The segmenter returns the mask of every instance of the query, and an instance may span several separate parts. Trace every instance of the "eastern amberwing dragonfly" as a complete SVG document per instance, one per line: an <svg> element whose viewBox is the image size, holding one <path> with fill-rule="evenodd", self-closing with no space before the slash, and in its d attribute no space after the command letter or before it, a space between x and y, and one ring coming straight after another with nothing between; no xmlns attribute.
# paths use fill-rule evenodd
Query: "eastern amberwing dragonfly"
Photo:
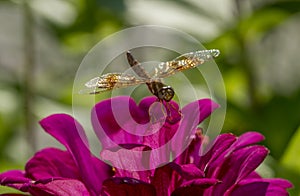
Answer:
<svg viewBox="0 0 300 196"><path fill-rule="evenodd" d="M153 67L153 72L149 73L142 67L141 63L136 60L133 56L129 50L126 54L128 62L133 70L137 76L132 74L120 73L108 73L101 76L92 79L85 84L85 89L80 90L80 93L98 94L99 93L117 88L122 88L136 85L141 84L146 84L151 93L157 97L159 101L163 101L167 102L171 101L175 94L172 87L163 83L162 79L170 76L178 72L193 68L217 57L220 53L220 51L216 49L209 50L202 50L194 52L186 53L170 61L164 62L159 63Z"/></svg>

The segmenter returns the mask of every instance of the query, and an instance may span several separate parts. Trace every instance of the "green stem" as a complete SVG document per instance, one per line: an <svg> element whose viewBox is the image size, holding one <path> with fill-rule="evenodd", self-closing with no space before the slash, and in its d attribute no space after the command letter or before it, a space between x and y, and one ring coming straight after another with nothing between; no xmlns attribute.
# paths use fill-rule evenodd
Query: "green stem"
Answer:
<svg viewBox="0 0 300 196"><path fill-rule="evenodd" d="M33 103L33 93L34 75L35 61L34 56L35 58L34 37L34 21L31 9L28 2L24 0L23 10L24 20L23 24L24 24L23 28L24 52L24 66L23 74L24 103L24 108L25 128L25 132L27 140L31 150L36 150L36 141L34 133L34 126Z"/></svg>

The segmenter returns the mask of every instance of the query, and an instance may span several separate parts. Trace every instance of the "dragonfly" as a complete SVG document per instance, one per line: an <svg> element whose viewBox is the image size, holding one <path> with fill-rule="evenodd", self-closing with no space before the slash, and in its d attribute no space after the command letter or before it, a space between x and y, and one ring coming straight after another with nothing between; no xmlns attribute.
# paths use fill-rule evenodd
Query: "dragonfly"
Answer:
<svg viewBox="0 0 300 196"><path fill-rule="evenodd" d="M170 61L157 63L153 68L154 69L150 73L146 71L140 62L134 58L130 51L126 51L127 60L132 69L136 75L132 74L124 73L108 73L98 77L92 79L85 83L85 88L80 91L80 93L96 94L100 93L118 88L123 88L136 85L143 84L147 84L149 91L161 101L170 102L175 94L174 89L170 86L163 83L162 79L173 75L179 72L193 68L198 66L219 56L220 52L218 49L211 49L209 50L202 50L183 54Z"/></svg>

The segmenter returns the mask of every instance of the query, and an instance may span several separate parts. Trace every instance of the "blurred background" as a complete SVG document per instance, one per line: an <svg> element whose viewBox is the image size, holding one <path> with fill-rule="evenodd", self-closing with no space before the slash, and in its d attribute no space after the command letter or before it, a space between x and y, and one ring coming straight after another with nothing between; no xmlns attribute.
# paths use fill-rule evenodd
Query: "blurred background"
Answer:
<svg viewBox="0 0 300 196"><path fill-rule="evenodd" d="M222 132L232 132L239 135L246 131L260 131L267 139L262 143L270 149L270 156L258 170L264 177L281 177L291 180L295 187L290 191L291 195L300 195L300 57L299 53L300 41L300 1L268 0L178 0L171 1L163 0L150 1L140 0L117 0L113 1L97 0L0 0L0 172L10 169L22 168L27 159L39 148L57 144L51 137L46 135L38 125L38 121L48 115L60 112L72 114L72 91L75 74L84 56L94 45L107 36L128 27L147 24L162 25L173 27L188 33L196 38L207 48L219 48L222 54L216 60L226 85L227 101L227 112ZM0 193L8 189L0 187Z"/></svg>

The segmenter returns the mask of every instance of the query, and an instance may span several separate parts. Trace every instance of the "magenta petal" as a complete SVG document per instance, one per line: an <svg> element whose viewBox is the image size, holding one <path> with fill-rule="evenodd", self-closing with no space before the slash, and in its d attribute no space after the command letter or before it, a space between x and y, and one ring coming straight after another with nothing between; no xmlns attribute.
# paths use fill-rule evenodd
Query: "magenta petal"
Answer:
<svg viewBox="0 0 300 196"><path fill-rule="evenodd" d="M103 187L102 194L100 195L107 196L120 196L124 195L133 196L155 196L156 194L155 188L150 184L145 183L141 181L137 180L133 178L114 178L106 180L103 183Z"/></svg>
<svg viewBox="0 0 300 196"><path fill-rule="evenodd" d="M172 192L171 196L204 196L204 190L206 190L201 187L195 186L191 186L189 187L180 187L176 189L176 190Z"/></svg>
<svg viewBox="0 0 300 196"><path fill-rule="evenodd" d="M95 105L92 111L92 123L95 131L104 149L114 147L119 144L130 143L142 144L142 137L139 136L139 134L143 134L143 131L139 131L146 129L141 125L149 121L148 110L144 104L141 109L137 106L133 99L127 96L122 96L109 99L105 100ZM144 103L147 104L150 102L148 101Z"/></svg>
<svg viewBox="0 0 300 196"><path fill-rule="evenodd" d="M220 156L225 153L228 149L237 139L233 134L222 134L218 136L212 146L213 147L208 147L209 149L209 151L204 155L200 157L199 161L195 163L201 170L207 169L206 170L210 169L211 165L209 165L217 159L219 159L223 160L223 156Z"/></svg>
<svg viewBox="0 0 300 196"><path fill-rule="evenodd" d="M178 188L173 192L171 196L192 196L205 195L204 192L207 188L211 187L219 183L220 182L216 179L204 178L200 178L202 179L198 179L192 180L182 184L182 186Z"/></svg>
<svg viewBox="0 0 300 196"><path fill-rule="evenodd" d="M256 172L254 171L250 173L247 177L247 178L251 179L256 178L257 179L261 179L262 177Z"/></svg>
<svg viewBox="0 0 300 196"><path fill-rule="evenodd" d="M259 182L254 182L242 185L243 186L240 186L233 191L229 193L227 193L227 195L236 196L241 196L239 195L248 196L254 196L252 195L259 196L266 196L267 191L269 184L270 183L265 182L257 181Z"/></svg>
<svg viewBox="0 0 300 196"><path fill-rule="evenodd" d="M199 163L201 149L202 147L202 143L205 137L202 135L202 131L201 129L197 129L195 134L194 137L190 137L192 138L192 140L187 149L179 156L174 160L174 162L180 165L183 164L192 163L198 165L197 163Z"/></svg>
<svg viewBox="0 0 300 196"><path fill-rule="evenodd" d="M281 185L270 183L269 188L268 186L267 196L275 196L273 195L280 196L288 196L289 194L287 190L285 189L290 188L292 188L293 187L291 183L290 184L287 180L284 184L288 184L289 183L289 185L287 186L283 186L281 183Z"/></svg>
<svg viewBox="0 0 300 196"><path fill-rule="evenodd" d="M175 134L172 139L172 150L174 154L174 156L178 156L184 152L184 150L188 148L193 139L194 138L191 137L195 135L197 126L206 118L216 109L220 106L219 105L209 99L203 99L191 103L186 106L182 109L182 118L178 125L179 126Z"/></svg>
<svg viewBox="0 0 300 196"><path fill-rule="evenodd" d="M93 163L94 161L88 147L87 139L84 131L81 125L74 119L70 116L65 114L55 114L41 120L40 123L44 130L54 137L64 145L71 154L79 170L82 180L91 192L96 195L100 193L102 181L110 176L106 175L110 172L106 171L100 173L96 173L97 169L95 168Z"/></svg>
<svg viewBox="0 0 300 196"><path fill-rule="evenodd" d="M7 186L20 190L21 190L23 186L31 181L31 179L25 177L25 173L24 171L16 170L12 170L10 171L4 172L0 174L0 185Z"/></svg>
<svg viewBox="0 0 300 196"><path fill-rule="evenodd" d="M50 195L60 196L73 195L90 196L90 195L83 183L77 180L67 179L63 179L65 180L55 180L45 183L32 183L29 189L29 192L34 195L41 195L45 196Z"/></svg>
<svg viewBox="0 0 300 196"><path fill-rule="evenodd" d="M186 180L191 180L197 178L203 178L204 176L204 172L200 170L200 169L195 166L197 165L192 164L178 165L174 163L170 163L170 166L176 171Z"/></svg>
<svg viewBox="0 0 300 196"><path fill-rule="evenodd" d="M265 181L269 182L271 186L280 187L285 189L290 188L294 187L292 186L294 185L287 180L279 178L272 178L270 179L263 179L263 181ZM257 180L256 178L255 180Z"/></svg>
<svg viewBox="0 0 300 196"><path fill-rule="evenodd" d="M261 134L257 132L247 132L238 137L237 141L233 144L231 148L236 150L243 147L258 143L259 142L263 140L264 140L264 136Z"/></svg>
<svg viewBox="0 0 300 196"><path fill-rule="evenodd" d="M200 178L198 179L194 179L189 181L183 182L181 186L183 187L190 186L197 186L203 188L207 188L209 187L217 184L221 182L217 179L211 178Z"/></svg>
<svg viewBox="0 0 300 196"><path fill-rule="evenodd" d="M233 195L237 195L237 196L242 194L243 196L246 195L261 195L272 196L276 195L277 196L287 196L289 195L286 189L292 187L292 185L289 181L282 179L277 178L273 178L271 179L248 179L240 181L233 191L227 192Z"/></svg>
<svg viewBox="0 0 300 196"><path fill-rule="evenodd" d="M56 177L60 177L80 180L80 176L79 171L73 159L73 158L69 152L60 150L55 148L46 148L36 153L33 158L30 159L27 163L25 167L26 172L26 176L30 177L31 179L36 180L46 178Z"/></svg>
<svg viewBox="0 0 300 196"><path fill-rule="evenodd" d="M1 185L5 185L13 182L21 183L25 183L31 180L31 179L25 177L25 172L21 170L9 170L11 171L7 171L0 174L0 183Z"/></svg>
<svg viewBox="0 0 300 196"><path fill-rule="evenodd" d="M165 165L156 169L155 170L153 178L151 182L152 185L154 185L156 190L157 196L161 196L170 195L177 186L176 181L177 180L179 176L175 174L174 170L171 168L169 164L167 165Z"/></svg>
<svg viewBox="0 0 300 196"><path fill-rule="evenodd" d="M163 106L161 103L157 102L157 98L153 97L144 98L138 106L131 97L126 96L122 96L106 100L96 104L92 111L92 123L95 131L104 149L114 147L120 144L131 143L147 145L154 149L166 143L174 134L175 128L167 122L161 121L159 119L164 117ZM173 105L171 113L173 113L174 108L178 108L178 105L174 102L169 102ZM150 120L149 113L153 114L154 117Z"/></svg>
<svg viewBox="0 0 300 196"><path fill-rule="evenodd" d="M197 124L199 124L206 118L215 110L220 107L219 105L210 99L203 99L196 101L189 104L185 106L182 110L183 115L187 115L192 111L197 111L197 113L196 117L198 117L197 120Z"/></svg>
<svg viewBox="0 0 300 196"><path fill-rule="evenodd" d="M237 150L247 146L255 144L255 142L261 141L261 140L265 138L260 134L256 132L248 132L239 137L235 137L235 136L231 134L223 134L218 137L217 140L218 142L219 138L224 138L225 140L225 135L229 136L233 136L232 141L226 140L226 142L230 142L225 147L225 141L223 142L220 140L221 144L219 149L216 145L215 149L217 150L217 153L213 153L214 151L215 150L210 150L207 154L211 153L214 155L210 158L205 155L206 157L206 161L208 158L209 162L209 163L206 164L210 167L206 167L202 162L206 162L205 159L201 161L202 165L201 168L207 168L207 171L206 171L208 175L214 175L211 173L215 173L216 169L216 168L220 168L218 167L223 164L223 163L230 154Z"/></svg>
<svg viewBox="0 0 300 196"><path fill-rule="evenodd" d="M247 158L241 166L241 167L237 181L239 181L245 178L253 172L264 160L268 154L269 153L268 149L262 146L255 146L253 147L247 147L250 149L252 148L252 152L250 153L249 154ZM241 152L236 151L239 153L247 153L245 152L249 149L246 149ZM239 161L243 161L237 158L236 160ZM236 156L239 157L241 156Z"/></svg>
<svg viewBox="0 0 300 196"><path fill-rule="evenodd" d="M257 168L260 163L264 160L268 153L268 151L265 147L261 146L251 146L249 147L243 148L234 152L227 157L221 166L217 167L213 176L213 177L217 178L223 182L223 183L219 185L214 188L213 193L217 195L223 193L233 185L238 183L241 180L246 177Z"/></svg>
<svg viewBox="0 0 300 196"><path fill-rule="evenodd" d="M240 182L239 183L236 188L233 192L234 192L239 189L244 187L251 186L255 185L259 183L268 183L267 192L267 194L265 195L271 196L275 195L282 196L288 195L288 193L286 189L291 188L294 186L288 181L283 179L277 178L272 178L270 179L247 179Z"/></svg>
<svg viewBox="0 0 300 196"><path fill-rule="evenodd" d="M150 152L148 151L150 148L146 146L142 145L133 145L135 144L129 145L123 145L122 146L104 150L101 153L101 158L106 161L110 163L115 169L116 173L115 174L116 177L129 177L144 181L144 182L148 182L150 180L149 177L151 175L151 171L147 169L149 169L149 160Z"/></svg>
<svg viewBox="0 0 300 196"><path fill-rule="evenodd" d="M121 144L136 144L147 145L152 149L151 154L150 169L154 168L169 161L171 156L173 157L177 157L187 148L193 138L189 137L195 133L197 125L204 119L211 114L212 111L219 106L211 100L205 99L193 102L182 109L182 117L180 121L171 123L155 119L152 118L149 124L149 114L155 114L160 112L163 117L162 107L159 102L155 102L156 99L152 97L143 99L138 106L136 104L132 98L123 96L114 98L100 102L94 108L92 114L92 122L97 135L102 144L104 149L105 149L117 146ZM169 109L179 107L173 102ZM172 109L171 113L174 113ZM159 117L155 115L155 118Z"/></svg>
<svg viewBox="0 0 300 196"><path fill-rule="evenodd" d="M149 97L142 100L138 106L136 104L132 98L125 96L117 97L100 102L94 108L92 112L92 122L95 131L104 148L114 147L119 144L129 143L144 144L143 137L147 133L155 128L149 121L149 112L160 113L163 115L162 109L158 102L154 102L158 99L153 97ZM184 125L180 126L184 129L185 124L193 124L189 127L194 127L197 125L207 117L219 106L209 99L204 99L202 100L196 101L184 107L182 111L182 115L185 116ZM167 142L161 142L164 141L168 141L173 135L174 130L165 140L159 137L161 141L159 144L151 145L147 143L150 147L154 149ZM172 125L176 123L172 121L172 123L166 123L167 129L177 130L176 124L174 128ZM178 105L174 102L170 102L173 107L169 106L172 114L175 113L174 108L178 108ZM164 135L168 131L160 130L164 133L159 136ZM153 134L154 135L148 137L155 137L159 134ZM146 137L149 142L150 139ZM154 106L158 103L157 107ZM157 139L154 138L153 141Z"/></svg>
<svg viewBox="0 0 300 196"><path fill-rule="evenodd" d="M144 142L148 145L153 149L151 155L151 164L155 165L159 165L165 163L169 161L171 156L177 158L176 162L183 162L186 157L182 157L187 154L183 152L188 148L192 141L196 131L199 123L213 112L218 106L218 105L211 100L207 99L203 99L191 103L184 107L181 112L181 120L175 124L171 124L167 123L159 130L158 134L151 135L144 138Z"/></svg>
<svg viewBox="0 0 300 196"><path fill-rule="evenodd" d="M180 120L181 116L179 112L180 109L178 104L174 101L172 100L168 103L163 103L163 105L160 104L162 103L159 103L157 98L153 96L149 97L147 97L142 99L139 104L139 108L147 114L147 122L149 119L151 114L155 113L155 118L162 117L162 118L166 117L167 114L166 122L170 124L174 124L178 122ZM158 107L153 107L156 103ZM166 110L165 113L163 112L164 108ZM149 114L150 112L150 116Z"/></svg>

